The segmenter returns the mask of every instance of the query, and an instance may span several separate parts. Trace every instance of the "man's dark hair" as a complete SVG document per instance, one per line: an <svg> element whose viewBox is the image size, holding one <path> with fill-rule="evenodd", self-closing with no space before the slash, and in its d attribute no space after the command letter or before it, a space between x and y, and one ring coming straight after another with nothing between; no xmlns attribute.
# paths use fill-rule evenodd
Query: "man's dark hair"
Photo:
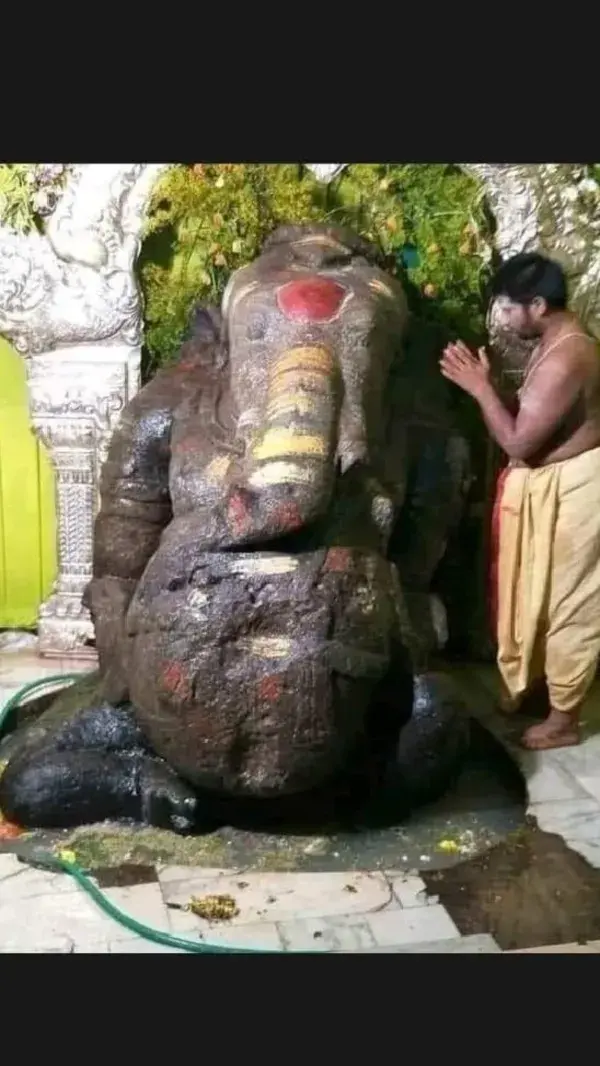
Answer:
<svg viewBox="0 0 600 1066"><path fill-rule="evenodd" d="M535 298L543 298L549 307L554 310L564 310L567 305L567 284L564 271L558 263L538 253L522 253L508 259L499 269L494 276L491 283L491 297L507 296L512 302L528 306Z"/></svg>

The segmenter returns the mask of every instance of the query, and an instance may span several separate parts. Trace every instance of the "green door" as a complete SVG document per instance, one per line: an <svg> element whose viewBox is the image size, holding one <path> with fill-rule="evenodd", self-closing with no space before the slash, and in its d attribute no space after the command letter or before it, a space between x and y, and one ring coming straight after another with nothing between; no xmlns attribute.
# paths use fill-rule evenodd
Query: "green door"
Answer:
<svg viewBox="0 0 600 1066"><path fill-rule="evenodd" d="M29 420L26 374L24 360L4 339L0 337L0 628L33 628L36 624L39 605L50 595L57 572L57 545L54 472L46 450L37 440Z"/></svg>

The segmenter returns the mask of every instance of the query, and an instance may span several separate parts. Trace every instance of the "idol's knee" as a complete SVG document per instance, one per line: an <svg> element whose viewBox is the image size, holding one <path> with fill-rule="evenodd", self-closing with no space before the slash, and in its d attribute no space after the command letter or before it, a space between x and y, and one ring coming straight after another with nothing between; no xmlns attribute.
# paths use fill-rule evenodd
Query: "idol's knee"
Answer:
<svg viewBox="0 0 600 1066"><path fill-rule="evenodd" d="M0 809L6 819L25 828L64 828L101 821L116 817L135 818L139 808L138 778L139 774L139 757L108 754L100 751L61 751L50 746L34 751L28 751L11 760L0 779Z"/></svg>
<svg viewBox="0 0 600 1066"><path fill-rule="evenodd" d="M57 789L57 767L52 757L42 753L33 754L26 752L11 758L0 779L0 810L5 819L26 828L45 824L44 815L48 808L54 808Z"/></svg>

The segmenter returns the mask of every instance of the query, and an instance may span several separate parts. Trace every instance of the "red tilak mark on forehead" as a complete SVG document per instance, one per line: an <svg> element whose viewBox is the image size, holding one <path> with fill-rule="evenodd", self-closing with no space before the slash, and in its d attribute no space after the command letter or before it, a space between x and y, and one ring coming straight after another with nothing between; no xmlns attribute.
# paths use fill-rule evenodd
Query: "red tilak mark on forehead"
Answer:
<svg viewBox="0 0 600 1066"><path fill-rule="evenodd" d="M332 548L327 553L324 563L324 568L326 571L339 572L345 572L350 568L351 562L351 551L346 548Z"/></svg>
<svg viewBox="0 0 600 1066"><path fill-rule="evenodd" d="M311 322L327 321L333 317L338 311L347 290L335 281L317 276L313 276L288 283L280 288L277 294L277 303L282 313L289 319Z"/></svg>
<svg viewBox="0 0 600 1066"><path fill-rule="evenodd" d="M258 689L260 699L270 702L274 702L281 696L282 688L281 678L271 675L262 678L259 682Z"/></svg>

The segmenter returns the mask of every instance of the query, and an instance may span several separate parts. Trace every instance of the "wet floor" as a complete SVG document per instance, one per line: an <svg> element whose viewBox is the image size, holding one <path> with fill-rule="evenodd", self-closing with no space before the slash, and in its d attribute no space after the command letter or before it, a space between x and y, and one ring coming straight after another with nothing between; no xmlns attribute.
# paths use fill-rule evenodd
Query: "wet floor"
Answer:
<svg viewBox="0 0 600 1066"><path fill-rule="evenodd" d="M348 832L335 832L307 837L282 835L274 836L229 829L219 831L226 840L235 865L253 866L261 865L261 856L278 851L282 860L288 853L293 869L313 870L390 869L441 869L492 847L525 824L525 798L523 782L510 759L481 727L473 726L474 739L470 756L455 787L434 805L416 811L410 820L402 825Z"/></svg>
<svg viewBox="0 0 600 1066"><path fill-rule="evenodd" d="M511 759L482 727L473 723L471 750L456 786L435 804L419 810L404 824L350 831L332 828L306 833L274 833L228 827L201 836L183 838L165 831L105 824L68 833L37 832L2 844L1 850L22 850L28 852L57 844L74 850L79 861L90 868L128 863L162 863L251 870L334 871L383 868L421 871L442 869L488 850L525 824L525 795L523 782Z"/></svg>

